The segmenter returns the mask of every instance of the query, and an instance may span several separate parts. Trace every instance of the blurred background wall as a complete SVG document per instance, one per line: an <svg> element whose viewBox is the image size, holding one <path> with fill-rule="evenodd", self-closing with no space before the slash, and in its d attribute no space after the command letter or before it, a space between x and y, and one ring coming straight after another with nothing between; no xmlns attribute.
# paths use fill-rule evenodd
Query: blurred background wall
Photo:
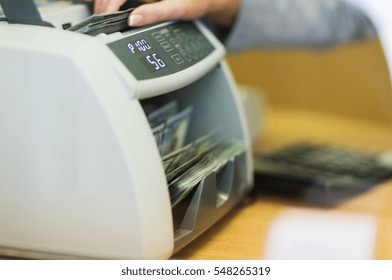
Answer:
<svg viewBox="0 0 392 280"><path fill-rule="evenodd" d="M230 53L227 60L231 67L236 80L239 84L253 87L262 92L266 99L269 106L287 106L304 109L316 110L322 112L362 118L383 122L392 122L392 95L388 72L382 49L378 40L375 39L358 43L352 43L330 49L312 50L307 49L295 50L253 50L241 53Z"/></svg>

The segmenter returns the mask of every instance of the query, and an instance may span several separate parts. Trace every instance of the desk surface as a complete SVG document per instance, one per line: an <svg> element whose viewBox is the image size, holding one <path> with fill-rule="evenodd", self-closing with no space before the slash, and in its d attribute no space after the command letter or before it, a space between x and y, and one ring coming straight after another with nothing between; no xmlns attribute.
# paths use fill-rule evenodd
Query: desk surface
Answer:
<svg viewBox="0 0 392 280"><path fill-rule="evenodd" d="M262 259L269 227L271 223L278 215L287 210L310 208L311 207L298 202L264 196L256 192L255 201L240 205L200 237L172 257L176 259L200 259L204 260L215 259L225 260L236 259ZM339 144L354 147L375 150L392 150L392 124L370 122L365 120L351 119L305 111L285 109L274 109L269 112L267 117L268 121L261 141L254 153L261 153L283 145L302 140ZM392 259L392 179L377 186L366 193L349 200L335 207L327 209L327 211L336 212L368 214L374 215L379 220L379 229L375 255L375 259Z"/></svg>

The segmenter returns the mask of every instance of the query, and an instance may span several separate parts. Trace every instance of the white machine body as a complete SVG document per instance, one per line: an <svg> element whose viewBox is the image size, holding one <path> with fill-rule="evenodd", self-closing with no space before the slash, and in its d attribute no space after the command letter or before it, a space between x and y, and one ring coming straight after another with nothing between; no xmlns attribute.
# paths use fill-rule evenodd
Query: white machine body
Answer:
<svg viewBox="0 0 392 280"><path fill-rule="evenodd" d="M144 29L93 37L60 29L16 24L0 24L0 142L0 254L31 258L88 258L111 259L168 259L176 249L176 234L173 230L173 216L168 189L159 151L140 101L173 93L179 97L199 86L198 81L202 79L214 79L215 75L223 76L230 92L223 94L233 100L227 112L220 113L211 120L198 120L200 124L194 131L205 131L230 113L238 124L235 132L231 132L232 123L222 124L228 135L242 139L249 148L249 141L243 116L228 69L222 61L224 49L216 39L198 22L194 24L214 47L214 51L194 65L172 74L150 79L137 79L107 45L149 30ZM243 182L246 190L235 196L235 202L248 190L251 180L249 149L241 162L245 167ZM194 94L183 100L200 100L201 104L207 102L219 102L219 98L207 100L201 95ZM160 28L173 24L166 23L152 28ZM194 232L206 230L204 225ZM218 72L210 77L211 71ZM207 109L207 115L199 118L209 118ZM204 80L199 84L209 84ZM78 8L77 13L84 15Z"/></svg>

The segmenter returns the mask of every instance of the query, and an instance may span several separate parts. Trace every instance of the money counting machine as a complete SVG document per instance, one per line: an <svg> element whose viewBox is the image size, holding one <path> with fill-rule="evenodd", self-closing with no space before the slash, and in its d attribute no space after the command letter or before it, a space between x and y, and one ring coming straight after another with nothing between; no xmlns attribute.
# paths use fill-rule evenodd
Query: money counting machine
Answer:
<svg viewBox="0 0 392 280"><path fill-rule="evenodd" d="M88 35L73 31L32 24L4 22L0 23L0 132L0 255L27 258L166 259L196 238L228 212L249 192L251 185L250 141L234 84L224 60L224 48L205 26L198 22L170 22L152 26L107 34ZM59 13L61 21L68 12L71 17L88 15L82 4L63 4ZM52 17L49 25L62 26L67 22L56 22L56 13L47 14L41 13L43 19Z"/></svg>

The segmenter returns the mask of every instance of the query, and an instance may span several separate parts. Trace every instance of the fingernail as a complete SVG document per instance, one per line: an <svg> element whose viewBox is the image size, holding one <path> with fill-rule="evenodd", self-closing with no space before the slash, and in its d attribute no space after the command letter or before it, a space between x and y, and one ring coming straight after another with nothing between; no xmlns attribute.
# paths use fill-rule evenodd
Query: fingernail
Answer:
<svg viewBox="0 0 392 280"><path fill-rule="evenodd" d="M140 15L136 14L137 15L131 15L128 20L128 25L131 26L138 26L142 23L143 17L144 16Z"/></svg>

